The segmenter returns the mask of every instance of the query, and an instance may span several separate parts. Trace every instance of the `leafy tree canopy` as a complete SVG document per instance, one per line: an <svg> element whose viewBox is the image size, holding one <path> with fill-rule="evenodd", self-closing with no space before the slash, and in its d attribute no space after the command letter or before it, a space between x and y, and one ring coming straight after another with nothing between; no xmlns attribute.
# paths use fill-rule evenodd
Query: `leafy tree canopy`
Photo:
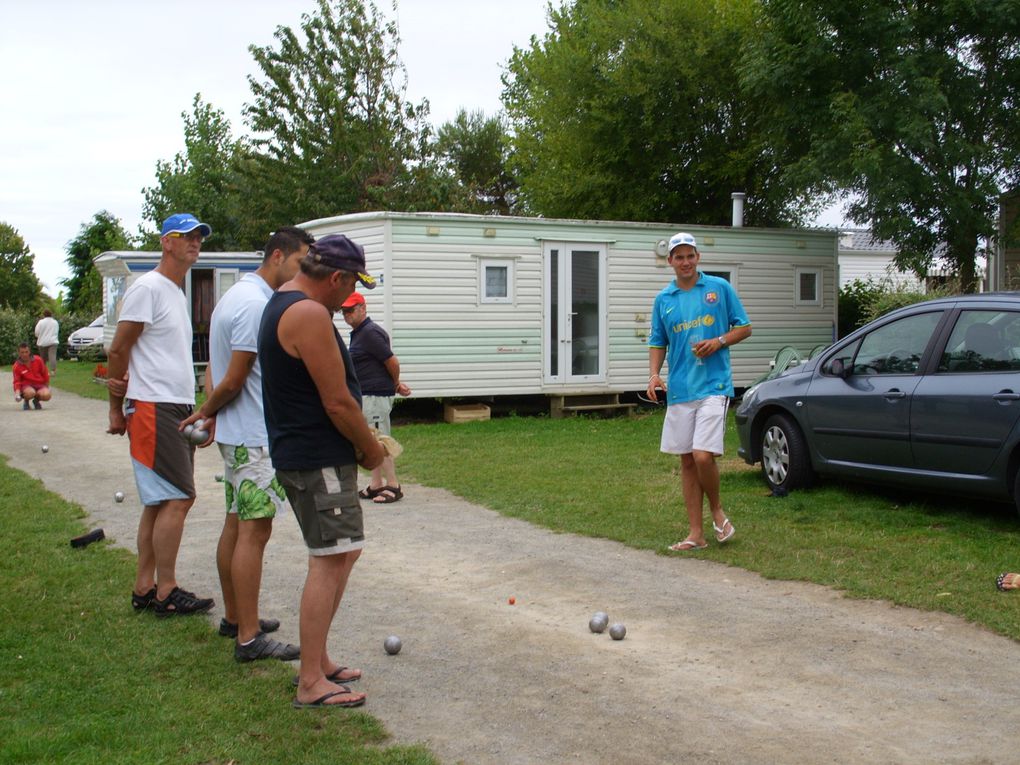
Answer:
<svg viewBox="0 0 1020 765"><path fill-rule="evenodd" d="M512 172L519 182L521 199L527 211L549 216L722 224L731 223L731 192L748 193L747 221L757 226L794 222L803 211L781 180L781 162L757 130L758 104L743 97L736 83L736 55L753 32L753 0L578 0L550 13L550 32L525 48L516 48L504 78L503 96L513 136Z"/></svg>
<svg viewBox="0 0 1020 765"><path fill-rule="evenodd" d="M455 178L465 195L463 211L499 214L508 214L512 212L517 185L508 172L509 139L501 117L486 118L480 110L469 114L462 109L453 121L447 123L439 129L435 147L438 155Z"/></svg>
<svg viewBox="0 0 1020 765"><path fill-rule="evenodd" d="M155 230L143 231L143 246L148 249L159 249L159 228L169 215L181 212L190 212L211 226L213 233L203 244L203 249L209 251L253 250L261 247L267 237L262 223L254 224L245 214L248 196L239 172L243 148L232 136L230 123L223 112L202 101L201 94L195 94L192 114L183 113L185 150L177 154L172 161L158 161L156 168L156 185L144 189L143 217L153 225Z"/></svg>
<svg viewBox="0 0 1020 765"><path fill-rule="evenodd" d="M42 287L34 272L34 257L18 231L7 223L0 221L0 309L25 310L35 312L39 310L43 302Z"/></svg>
<svg viewBox="0 0 1020 765"><path fill-rule="evenodd" d="M848 215L859 224L869 223L876 237L895 241L900 251L897 263L906 270L925 271L941 242L966 289L974 287L975 253L981 240L994 235L996 211L1001 192L1015 188L1020 176L1020 11L1015 0L961 0L950 2L891 3L886 0L761 0L760 34L747 49L740 72L751 97L769 107L766 124L773 128L772 141L800 159L785 167L790 184L822 194L842 189L854 192Z"/></svg>
<svg viewBox="0 0 1020 765"><path fill-rule="evenodd" d="M107 251L128 250L133 249L132 239L119 220L110 212L104 210L95 214L90 222L82 224L76 237L66 247L67 257L65 261L70 269L70 276L60 281L68 290L63 302L64 307L68 312L95 315L102 311L102 285L100 276L93 262L95 257Z"/></svg>
<svg viewBox="0 0 1020 765"><path fill-rule="evenodd" d="M262 205L255 215L273 225L351 212L378 209L442 209L453 200L454 185L440 176L429 152L428 104L413 105L405 101L406 75L397 55L398 35L395 23L384 23L374 3L359 0L318 0L315 13L303 15L300 30L281 26L275 31L276 46L249 47L262 74L248 77L254 100L245 107L246 122L254 133L254 152L243 166Z"/></svg>

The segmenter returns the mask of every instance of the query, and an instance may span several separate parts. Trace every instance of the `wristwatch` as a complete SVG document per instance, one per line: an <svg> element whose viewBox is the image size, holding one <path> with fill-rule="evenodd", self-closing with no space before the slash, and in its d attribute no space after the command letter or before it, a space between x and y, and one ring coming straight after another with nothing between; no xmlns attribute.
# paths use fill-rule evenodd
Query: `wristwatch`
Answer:
<svg viewBox="0 0 1020 765"><path fill-rule="evenodd" d="M726 347L727 343L724 336L720 334L720 336L716 337L722 347Z"/></svg>

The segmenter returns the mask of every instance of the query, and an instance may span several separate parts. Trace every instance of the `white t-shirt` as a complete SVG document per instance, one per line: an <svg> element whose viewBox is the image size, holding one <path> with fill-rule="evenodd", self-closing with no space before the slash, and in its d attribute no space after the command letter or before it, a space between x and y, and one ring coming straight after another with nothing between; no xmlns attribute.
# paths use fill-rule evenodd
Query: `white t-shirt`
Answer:
<svg viewBox="0 0 1020 765"><path fill-rule="evenodd" d="M34 330L36 337L38 347L44 347L53 346L58 344L58 337L59 323L52 317L44 317L37 322Z"/></svg>
<svg viewBox="0 0 1020 765"><path fill-rule="evenodd" d="M210 364L212 372L211 382L214 388L225 377L233 351L257 353L259 329L264 308L274 292L267 283L255 273L248 273L225 293L217 303L211 318L210 341ZM260 363L257 358L239 394L217 413L215 438L218 443L235 446L268 447L268 440L263 407Z"/></svg>
<svg viewBox="0 0 1020 765"><path fill-rule="evenodd" d="M137 279L125 292L118 321L142 322L145 326L131 352L129 366L130 375L126 398L150 402L194 404L195 379L192 353L193 333L184 292L172 281L156 271L150 271Z"/></svg>

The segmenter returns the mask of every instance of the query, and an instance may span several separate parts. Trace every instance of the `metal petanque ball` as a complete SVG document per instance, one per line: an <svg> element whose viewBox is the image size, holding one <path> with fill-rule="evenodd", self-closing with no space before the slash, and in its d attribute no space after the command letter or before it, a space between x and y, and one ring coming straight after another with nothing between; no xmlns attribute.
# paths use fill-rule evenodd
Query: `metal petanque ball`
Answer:
<svg viewBox="0 0 1020 765"><path fill-rule="evenodd" d="M386 638L384 642L384 648L387 654L391 655L395 655L399 653L402 647L402 641L398 636L392 635Z"/></svg>
<svg viewBox="0 0 1020 765"><path fill-rule="evenodd" d="M41 449L42 453L48 453L49 449L48 445L42 445Z"/></svg>
<svg viewBox="0 0 1020 765"><path fill-rule="evenodd" d="M208 439L209 435L208 431L198 428L191 431L189 438L190 442L195 445L201 445Z"/></svg>
<svg viewBox="0 0 1020 765"><path fill-rule="evenodd" d="M194 423L190 423L184 427L182 431L182 436L187 439L190 439L191 434L195 429Z"/></svg>
<svg viewBox="0 0 1020 765"><path fill-rule="evenodd" d="M592 617L589 622L589 628L592 633L602 633L606 628L608 624L608 617L605 613L599 612Z"/></svg>
<svg viewBox="0 0 1020 765"><path fill-rule="evenodd" d="M627 630L624 624L620 623L614 623L609 629L609 633L613 640L621 640L625 637Z"/></svg>
<svg viewBox="0 0 1020 765"><path fill-rule="evenodd" d="M122 491L117 491L114 495L115 502L120 503L124 502L125 496Z"/></svg>
<svg viewBox="0 0 1020 765"><path fill-rule="evenodd" d="M224 480L224 474L220 473L216 474L215 474L214 478L216 482L223 482Z"/></svg>

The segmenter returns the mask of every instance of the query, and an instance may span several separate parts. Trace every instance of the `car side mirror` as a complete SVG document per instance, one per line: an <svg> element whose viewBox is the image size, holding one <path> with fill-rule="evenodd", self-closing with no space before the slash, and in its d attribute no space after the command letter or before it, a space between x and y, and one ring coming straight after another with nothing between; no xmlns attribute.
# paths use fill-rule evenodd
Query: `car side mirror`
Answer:
<svg viewBox="0 0 1020 765"><path fill-rule="evenodd" d="M831 361L829 368L832 374L842 379L846 379L850 376L851 370L845 363L844 359L836 358Z"/></svg>

